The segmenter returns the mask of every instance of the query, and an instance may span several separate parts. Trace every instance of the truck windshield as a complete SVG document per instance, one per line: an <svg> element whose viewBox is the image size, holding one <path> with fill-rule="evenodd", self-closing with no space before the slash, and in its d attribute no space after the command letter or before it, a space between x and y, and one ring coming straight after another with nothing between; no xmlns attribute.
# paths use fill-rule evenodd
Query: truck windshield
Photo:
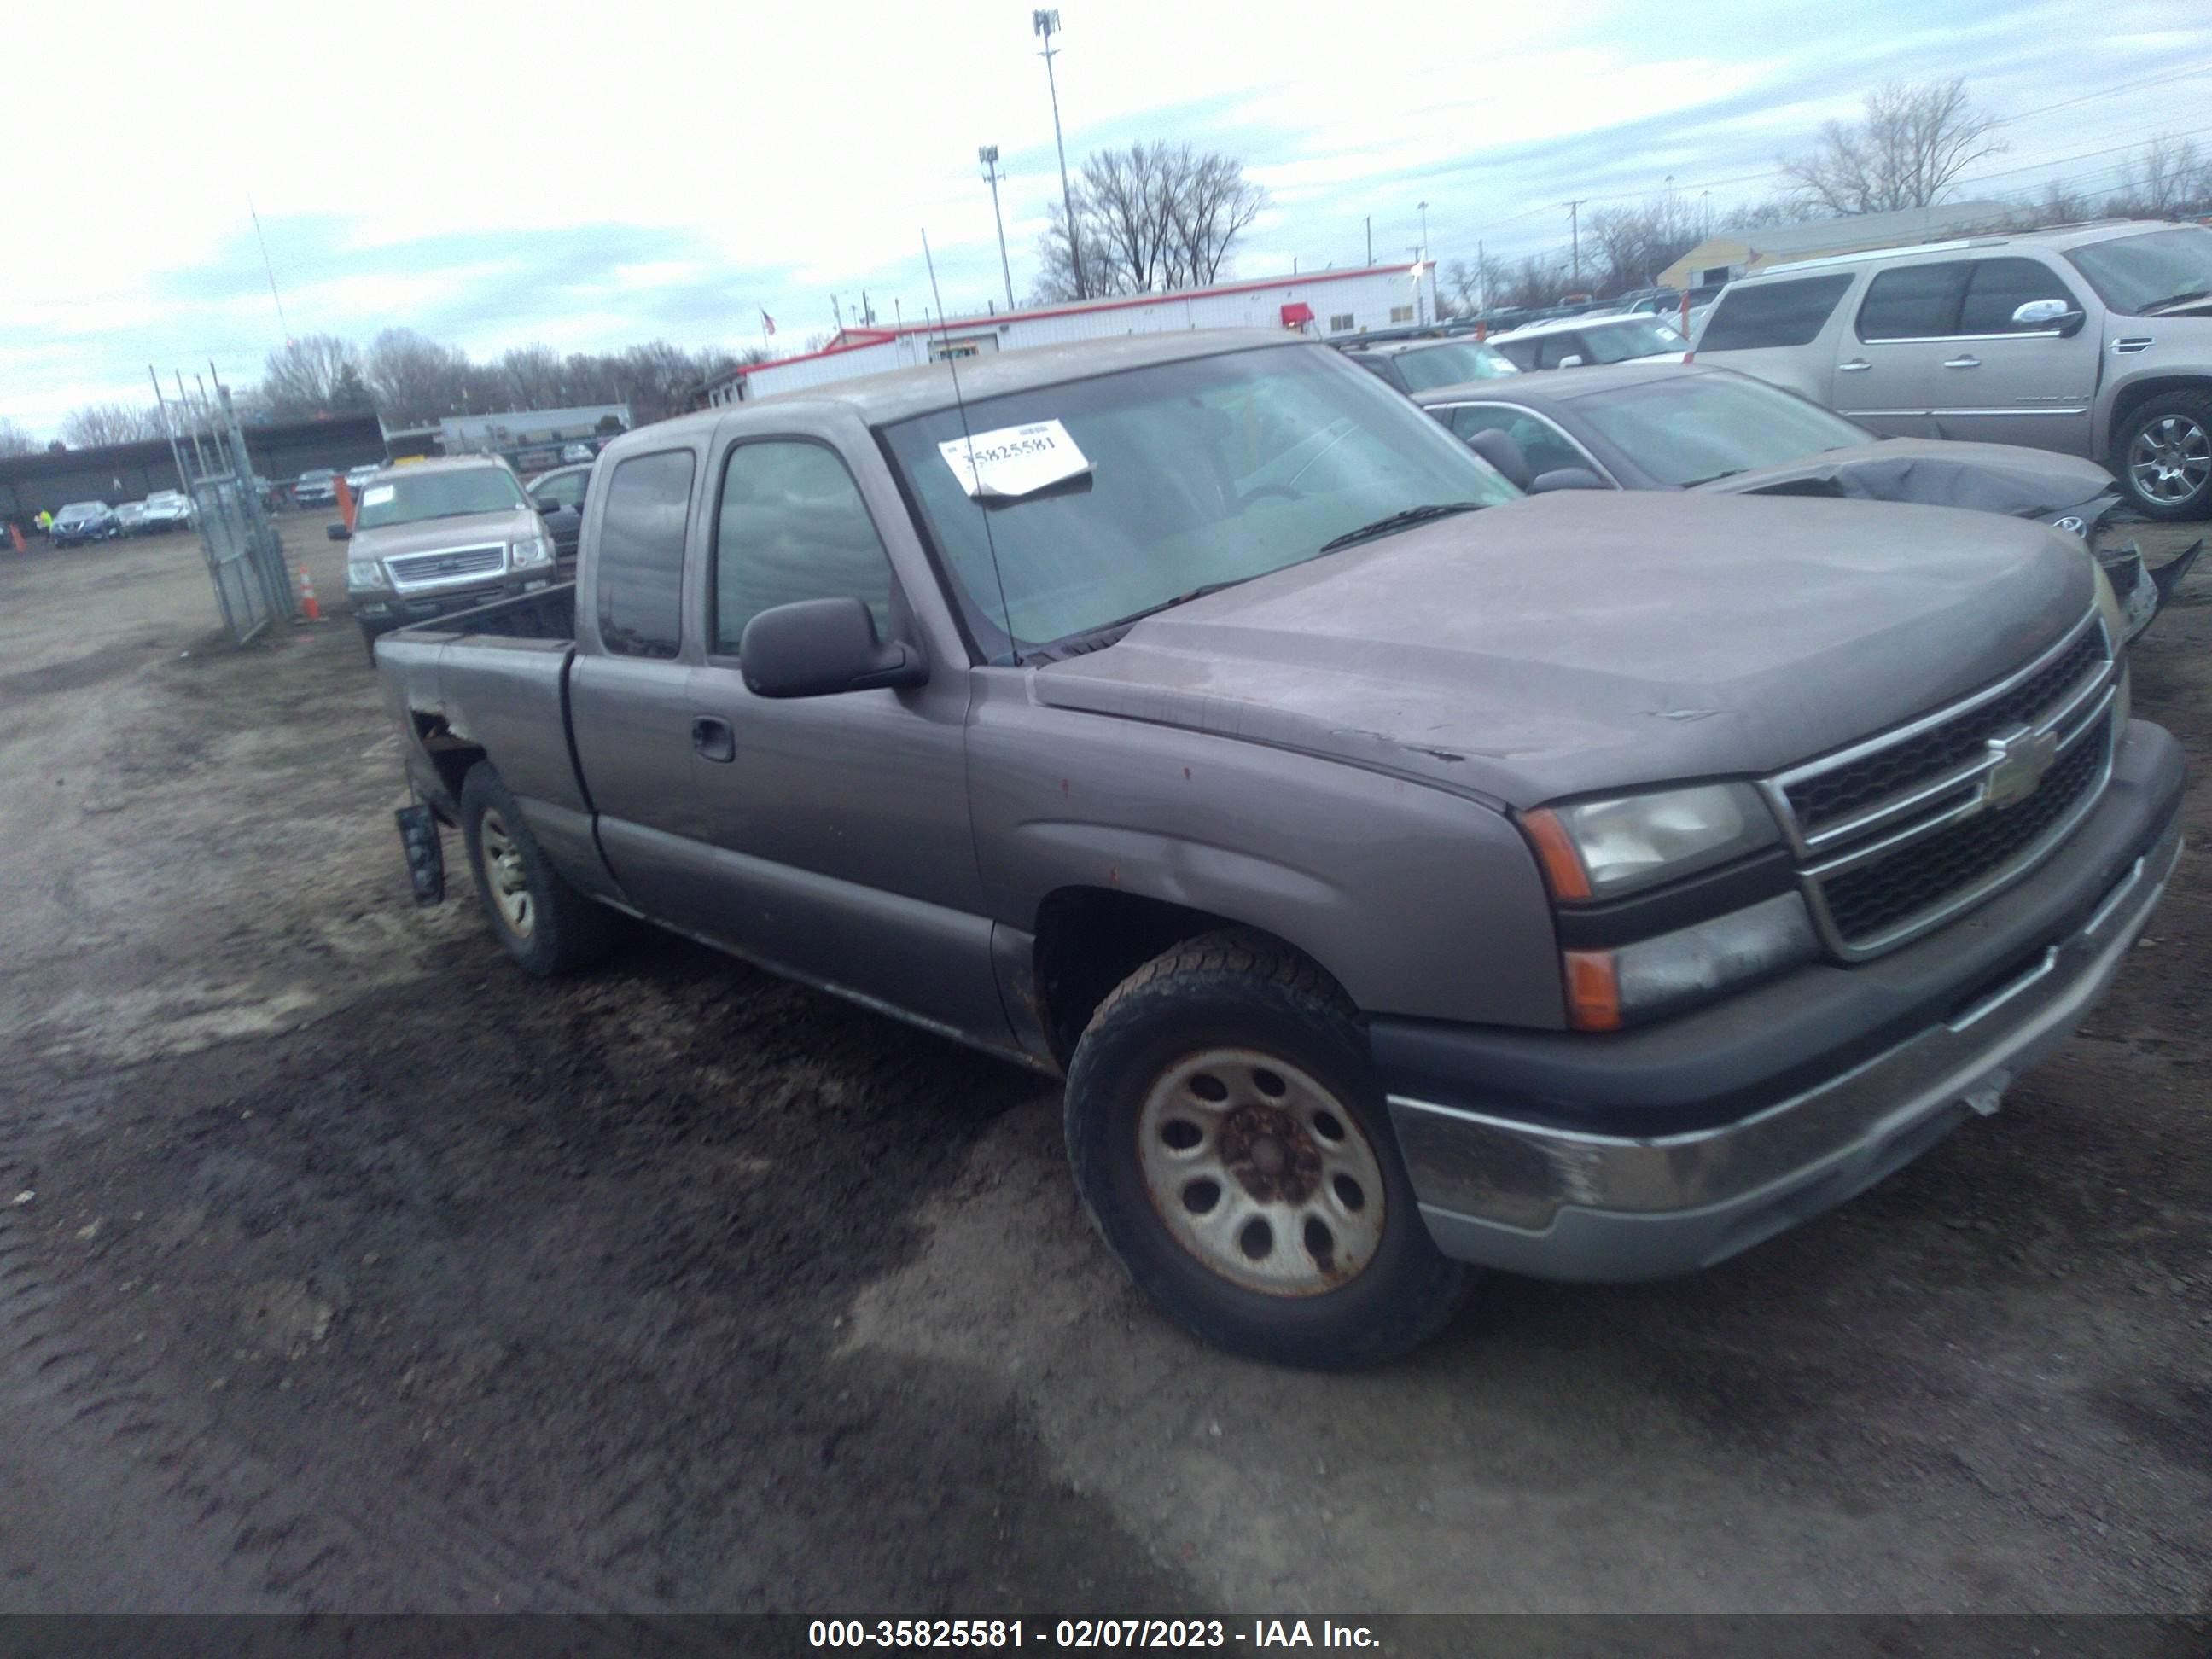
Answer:
<svg viewBox="0 0 2212 1659"><path fill-rule="evenodd" d="M1196 591L1249 580L1314 557L1332 540L1418 507L1504 502L1518 493L1422 410L1327 347L1288 346L1174 362L973 402L965 408L965 431L976 436L1057 421L1089 470L1028 494L979 506L939 447L963 439L963 415L953 408L891 425L882 434L945 560L969 628L988 656L1086 634Z"/></svg>
<svg viewBox="0 0 2212 1659"><path fill-rule="evenodd" d="M1870 442L1872 435L1843 418L1766 383L1717 373L1682 374L1607 390L1569 400L1571 412L1662 485L1684 488L1756 468L1781 465L1828 450Z"/></svg>
<svg viewBox="0 0 2212 1659"><path fill-rule="evenodd" d="M2187 227L2093 243L2067 250L2065 257L2080 270L2108 307L2124 314L2140 315L2156 312L2163 307L2212 296L2212 229Z"/></svg>
<svg viewBox="0 0 2212 1659"><path fill-rule="evenodd" d="M474 467L463 470L404 473L364 489L356 522L356 530L380 528L429 520L511 510L526 506L520 486L505 468Z"/></svg>

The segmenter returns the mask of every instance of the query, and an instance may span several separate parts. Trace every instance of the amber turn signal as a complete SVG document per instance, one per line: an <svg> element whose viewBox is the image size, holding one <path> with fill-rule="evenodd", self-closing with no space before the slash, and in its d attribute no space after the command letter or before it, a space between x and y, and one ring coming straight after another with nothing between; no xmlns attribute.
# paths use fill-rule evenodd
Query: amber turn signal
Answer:
<svg viewBox="0 0 2212 1659"><path fill-rule="evenodd" d="M1570 1024L1576 1030L1589 1031L1619 1030L1622 1023L1620 990L1613 952L1605 951L1569 951L1563 953Z"/></svg>
<svg viewBox="0 0 2212 1659"><path fill-rule="evenodd" d="M1578 854L1559 818L1549 809L1539 809L1521 815L1520 823L1534 848L1553 897L1559 900L1584 900L1591 897L1591 888Z"/></svg>

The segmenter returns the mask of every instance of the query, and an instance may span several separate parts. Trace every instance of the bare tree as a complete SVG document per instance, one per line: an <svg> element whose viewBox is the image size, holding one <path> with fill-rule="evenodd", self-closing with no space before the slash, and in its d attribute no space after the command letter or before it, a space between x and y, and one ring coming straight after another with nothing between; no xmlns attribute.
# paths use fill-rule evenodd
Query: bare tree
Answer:
<svg viewBox="0 0 2212 1659"><path fill-rule="evenodd" d="M1110 246L1097 235L1082 202L1077 204L1077 225L1081 244L1085 283L1077 284L1064 211L1059 203L1049 207L1050 225L1039 237L1036 248L1038 270L1028 297L1030 304L1054 304L1076 301L1087 292L1093 295L1121 292Z"/></svg>
<svg viewBox="0 0 2212 1659"><path fill-rule="evenodd" d="M438 343L410 328L389 328L379 333L370 346L365 372L379 410L388 421L416 425L462 411L467 400L469 364L465 356L453 348Z"/></svg>
<svg viewBox="0 0 2212 1659"><path fill-rule="evenodd" d="M563 360L548 345L534 344L506 351L495 365L511 406L517 409L552 408L566 406L569 398L568 377Z"/></svg>
<svg viewBox="0 0 2212 1659"><path fill-rule="evenodd" d="M11 419L0 416L0 459L38 453L45 447L44 444Z"/></svg>
<svg viewBox="0 0 2212 1659"><path fill-rule="evenodd" d="M1931 204L1972 163L2002 151L2004 146L1990 137L1999 123L1969 100L1962 77L1920 86L1890 82L1866 96L1864 121L1853 125L1832 121L1824 127L1820 145L1810 155L1783 160L1781 167L1801 197L1834 215L1849 215L1888 211Z"/></svg>
<svg viewBox="0 0 2212 1659"><path fill-rule="evenodd" d="M2129 212L2147 216L2168 216L2202 198L2205 172L2192 139L2176 140L2168 134L2159 134L2123 162L2118 197Z"/></svg>
<svg viewBox="0 0 2212 1659"><path fill-rule="evenodd" d="M1174 231L1169 287L1204 286L1217 281L1236 239L1265 209L1267 199L1264 188L1244 179L1241 163L1213 151L1194 155L1187 143L1178 152L1170 178L1170 223Z"/></svg>
<svg viewBox="0 0 2212 1659"><path fill-rule="evenodd" d="M1122 150L1100 150L1085 160L1073 192L1084 276L1080 290L1075 282L1065 212L1056 206L1039 245L1041 270L1032 291L1033 301L1060 301L1090 295L1162 292L1211 283L1218 279L1237 239L1267 206L1265 191L1244 178L1241 162L1216 152L1195 150L1189 143L1139 143Z"/></svg>
<svg viewBox="0 0 2212 1659"><path fill-rule="evenodd" d="M1602 298L1653 283L1659 274L1703 240L1698 215L1686 198L1665 195L1638 206L1601 210L1589 216L1584 223L1585 258L1594 249L1598 275L1594 290Z"/></svg>
<svg viewBox="0 0 2212 1659"><path fill-rule="evenodd" d="M349 342L324 333L296 337L267 356L261 391L273 415L282 418L365 412L373 406L373 398L362 374L358 353Z"/></svg>
<svg viewBox="0 0 2212 1659"><path fill-rule="evenodd" d="M82 449L130 443L161 437L165 432L156 408L111 403L88 406L72 412L63 422L62 434L70 448Z"/></svg>

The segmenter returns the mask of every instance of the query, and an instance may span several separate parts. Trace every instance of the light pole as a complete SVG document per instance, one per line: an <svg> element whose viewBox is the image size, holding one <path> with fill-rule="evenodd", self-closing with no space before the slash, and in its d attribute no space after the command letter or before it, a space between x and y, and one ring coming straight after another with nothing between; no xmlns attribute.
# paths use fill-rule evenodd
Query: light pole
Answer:
<svg viewBox="0 0 2212 1659"><path fill-rule="evenodd" d="M1033 33L1046 43L1041 54L1046 64L1063 191L1063 203L1072 269L1079 300L1088 298L1083 268L1078 222L1073 209L1072 191L1069 185L1052 61L1057 52L1051 45L1052 36L1061 29L1058 9L1033 9Z"/></svg>
<svg viewBox="0 0 2212 1659"><path fill-rule="evenodd" d="M1429 238L1426 216L1429 204L1424 200L1417 204L1421 218L1422 230L1420 258L1425 262L1428 255Z"/></svg>
<svg viewBox="0 0 2212 1659"><path fill-rule="evenodd" d="M1010 312L1015 308L998 190L1000 149L994 145L979 147L977 157L985 168L985 176L990 185L1006 287L1006 293Z"/></svg>
<svg viewBox="0 0 2212 1659"><path fill-rule="evenodd" d="M1579 270L1579 247L1578 209L1589 198L1575 198L1564 204L1571 213L1571 258L1572 281L1577 292L1580 287Z"/></svg>

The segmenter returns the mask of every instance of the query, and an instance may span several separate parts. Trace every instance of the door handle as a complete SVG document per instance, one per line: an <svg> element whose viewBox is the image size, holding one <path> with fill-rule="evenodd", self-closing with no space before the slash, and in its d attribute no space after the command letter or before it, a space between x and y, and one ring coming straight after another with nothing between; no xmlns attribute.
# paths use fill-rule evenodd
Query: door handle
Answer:
<svg viewBox="0 0 2212 1659"><path fill-rule="evenodd" d="M1841 362L1838 365L1839 372L1853 373L1868 371L1872 366L1869 360L1859 358Z"/></svg>
<svg viewBox="0 0 2212 1659"><path fill-rule="evenodd" d="M708 761L726 763L734 761L736 751L734 734L728 723L716 717L696 717L691 725L691 742L696 752Z"/></svg>
<svg viewBox="0 0 2212 1659"><path fill-rule="evenodd" d="M1944 361L1943 367L1949 369L1966 369L1980 367L1980 360L1977 357L1968 355Z"/></svg>

